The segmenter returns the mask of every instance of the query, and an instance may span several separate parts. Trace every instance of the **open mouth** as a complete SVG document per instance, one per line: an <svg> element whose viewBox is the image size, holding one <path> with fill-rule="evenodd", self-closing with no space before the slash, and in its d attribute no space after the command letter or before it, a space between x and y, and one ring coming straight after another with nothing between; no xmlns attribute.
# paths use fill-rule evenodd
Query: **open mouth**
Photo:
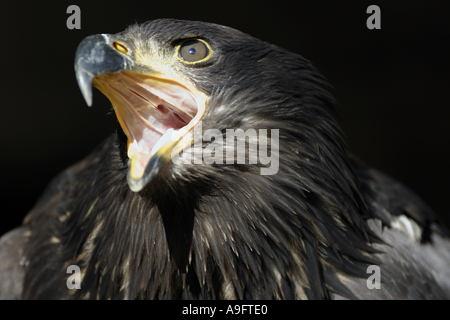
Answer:
<svg viewBox="0 0 450 320"><path fill-rule="evenodd" d="M161 149L173 148L185 134L197 124L205 111L206 95L170 79L125 71L123 72L101 74L93 79L93 84L109 98L115 110L118 120L128 139L128 156L131 160L130 175L132 179L138 179L142 177L151 158Z"/></svg>

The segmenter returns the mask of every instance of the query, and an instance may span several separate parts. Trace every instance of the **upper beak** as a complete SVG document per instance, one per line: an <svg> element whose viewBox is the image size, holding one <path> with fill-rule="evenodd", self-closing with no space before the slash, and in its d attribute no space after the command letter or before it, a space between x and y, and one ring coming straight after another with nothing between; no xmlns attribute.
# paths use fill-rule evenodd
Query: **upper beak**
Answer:
<svg viewBox="0 0 450 320"><path fill-rule="evenodd" d="M99 35L94 35L86 37L79 45L76 51L75 58L75 73L78 84L84 98L88 106L92 106L92 81L94 77L102 74L119 72L127 70L132 70L134 65L133 61L128 57L120 53L111 46L111 41L109 35L103 34Z"/></svg>
<svg viewBox="0 0 450 320"><path fill-rule="evenodd" d="M101 34L87 37L80 44L77 49L75 59L75 71L78 84L85 100L88 105L92 106L92 83L111 100L121 126L128 138L128 155L131 159L127 179L130 189L135 192L141 191L161 170L171 159L172 149L179 152L192 141L183 138L198 122L203 115L206 102L206 95L178 79L172 79L155 71L151 68L135 62L132 55L117 48L116 38L125 43L124 39L114 35Z"/></svg>

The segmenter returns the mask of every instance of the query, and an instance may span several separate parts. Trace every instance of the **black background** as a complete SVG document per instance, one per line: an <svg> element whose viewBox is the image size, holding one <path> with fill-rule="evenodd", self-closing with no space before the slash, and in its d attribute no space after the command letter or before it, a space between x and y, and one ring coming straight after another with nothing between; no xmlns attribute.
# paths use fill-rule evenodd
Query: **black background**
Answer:
<svg viewBox="0 0 450 320"><path fill-rule="evenodd" d="M365 162L397 178L416 192L450 225L450 215L447 204L450 193L450 170L448 165L450 141L449 125L450 107L448 100L450 84L450 64L448 8L425 1L297 1L290 4L277 1L268 2L198 1L156 1L136 2L123 0L98 2L60 1L51 4L10 2L2 4L0 47L2 61L0 111L2 144L0 150L0 234L18 225L36 201L49 181L59 172L83 157L112 132L115 126L115 117L110 112L110 102L97 91L94 92L94 107L87 108L76 84L73 69L73 58L78 43L86 36L98 33L116 33L126 28L129 24L159 18L174 18L212 22L233 27L266 41L299 53L314 63L335 87L333 93L339 101L340 122L346 135L349 148ZM67 6L77 4L81 10L81 30L70 30L66 28ZM367 7L373 3L381 7L381 30L367 30Z"/></svg>

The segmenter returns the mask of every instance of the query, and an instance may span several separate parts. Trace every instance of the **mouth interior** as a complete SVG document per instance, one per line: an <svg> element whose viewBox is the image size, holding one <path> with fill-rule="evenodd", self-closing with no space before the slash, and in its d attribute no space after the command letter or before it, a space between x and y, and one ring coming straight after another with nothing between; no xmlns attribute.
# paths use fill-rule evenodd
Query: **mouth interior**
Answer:
<svg viewBox="0 0 450 320"><path fill-rule="evenodd" d="M121 126L128 138L128 156L132 161L132 176L137 177L142 176L151 157L167 142L177 136L184 130L189 131L190 124L199 112L198 97L184 86L174 81L126 72L101 75L109 79L94 79L94 85L108 97L112 103Z"/></svg>

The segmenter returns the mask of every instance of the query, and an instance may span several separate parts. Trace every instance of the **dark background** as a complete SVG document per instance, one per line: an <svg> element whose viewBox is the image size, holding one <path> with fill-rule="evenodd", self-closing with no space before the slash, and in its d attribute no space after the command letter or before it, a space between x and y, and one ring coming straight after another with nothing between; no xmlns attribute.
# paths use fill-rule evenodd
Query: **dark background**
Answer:
<svg viewBox="0 0 450 320"><path fill-rule="evenodd" d="M87 108L76 84L73 69L73 58L78 43L86 36L97 33L114 33L124 30L128 24L159 18L174 18L212 22L232 27L300 54L313 62L335 87L333 93L340 102L339 115L350 149L365 162L395 177L415 191L450 225L450 214L447 207L450 190L449 150L450 145L449 116L450 63L448 8L422 1L300 1L295 4L286 4L279 1L263 2L201 1L149 1L137 3L132 1L75 2L61 1L51 5L38 2L33 4L13 3L2 4L0 47L2 66L1 81L1 136L3 142L0 149L0 234L18 225L36 201L49 181L59 172L83 157L114 130L115 120L114 114L109 114L111 104L98 91L94 92L94 107ZM367 7L373 3L381 7L381 30L367 30ZM81 30L67 30L67 6L77 4L81 10Z"/></svg>

